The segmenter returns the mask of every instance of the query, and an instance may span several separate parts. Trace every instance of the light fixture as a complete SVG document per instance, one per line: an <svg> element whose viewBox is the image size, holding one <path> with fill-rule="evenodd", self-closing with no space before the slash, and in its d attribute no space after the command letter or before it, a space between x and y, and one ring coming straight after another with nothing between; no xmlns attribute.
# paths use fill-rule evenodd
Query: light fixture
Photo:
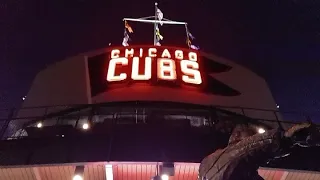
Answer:
<svg viewBox="0 0 320 180"><path fill-rule="evenodd" d="M105 165L106 179L107 180L113 180L113 169L112 164L108 164L106 165Z"/></svg>
<svg viewBox="0 0 320 180"><path fill-rule="evenodd" d="M169 176L166 174L162 174L161 176L161 180L169 180Z"/></svg>
<svg viewBox="0 0 320 180"><path fill-rule="evenodd" d="M170 176L174 176L174 163L165 162L158 166L157 164L157 168L159 168L159 172L158 174L158 170L156 174L157 174L157 175L151 178L153 179L150 180L169 180L170 178Z"/></svg>
<svg viewBox="0 0 320 180"><path fill-rule="evenodd" d="M36 126L38 127L36 128L41 128L43 126L42 122L38 122Z"/></svg>
<svg viewBox="0 0 320 180"><path fill-rule="evenodd" d="M84 123L82 126L83 129L85 130L89 129L89 124L88 123Z"/></svg>
<svg viewBox="0 0 320 180"><path fill-rule="evenodd" d="M73 178L73 180L83 180L83 177L79 175L75 175Z"/></svg>
<svg viewBox="0 0 320 180"><path fill-rule="evenodd" d="M83 180L84 178L83 179L84 170L84 166L76 166L73 178L73 180Z"/></svg>
<svg viewBox="0 0 320 180"><path fill-rule="evenodd" d="M265 129L263 128L258 128L258 133L261 134L265 133Z"/></svg>
<svg viewBox="0 0 320 180"><path fill-rule="evenodd" d="M174 163L164 162L163 164L159 166L159 172L160 172L159 174L161 178L161 180L169 180L169 176L174 176Z"/></svg>

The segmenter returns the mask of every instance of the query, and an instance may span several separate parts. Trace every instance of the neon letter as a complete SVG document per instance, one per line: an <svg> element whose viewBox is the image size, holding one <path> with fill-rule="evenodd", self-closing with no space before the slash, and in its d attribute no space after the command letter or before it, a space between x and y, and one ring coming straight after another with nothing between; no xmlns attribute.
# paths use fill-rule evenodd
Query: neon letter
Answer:
<svg viewBox="0 0 320 180"><path fill-rule="evenodd" d="M175 62L172 60L171 59L159 58L158 61L158 78L165 80L175 80L176 78L176 71Z"/></svg>
<svg viewBox="0 0 320 180"><path fill-rule="evenodd" d="M148 52L148 56L151 57L156 57L157 49L155 48L149 48Z"/></svg>
<svg viewBox="0 0 320 180"><path fill-rule="evenodd" d="M176 50L175 53L175 58L181 60L183 59L183 51L179 50Z"/></svg>
<svg viewBox="0 0 320 180"><path fill-rule="evenodd" d="M119 58L120 50L116 49L115 49L111 51L111 56L112 60L114 58Z"/></svg>
<svg viewBox="0 0 320 180"><path fill-rule="evenodd" d="M121 73L120 75L116 76L115 73L116 65L119 64L124 65L128 65L128 59L126 58L114 58L116 59L111 59L109 62L109 64L107 76L107 81L111 82L114 81L121 81L126 79L127 78L127 74L125 73Z"/></svg>
<svg viewBox="0 0 320 180"><path fill-rule="evenodd" d="M193 61L197 61L197 53L193 52L189 52L188 56L189 58L189 60Z"/></svg>
<svg viewBox="0 0 320 180"><path fill-rule="evenodd" d="M131 78L134 80L147 80L151 79L151 57L145 57L145 66L144 73L143 75L139 75L139 57L133 57L132 71Z"/></svg>
<svg viewBox="0 0 320 180"><path fill-rule="evenodd" d="M180 66L181 64L181 70L185 75L182 76L182 80L186 83L195 84L201 84L202 82L201 74L200 73L199 68L199 64L197 62L193 61L185 60L181 60Z"/></svg>
<svg viewBox="0 0 320 180"><path fill-rule="evenodd" d="M144 49L140 48L139 53L140 57L144 56L143 55L143 50Z"/></svg>
<svg viewBox="0 0 320 180"><path fill-rule="evenodd" d="M129 54L131 58L132 57L134 53L134 49L130 49L129 51L129 49L125 49L125 57L129 57Z"/></svg>
<svg viewBox="0 0 320 180"><path fill-rule="evenodd" d="M169 49L164 49L164 50L161 56L163 58L171 58L171 56L168 50Z"/></svg>

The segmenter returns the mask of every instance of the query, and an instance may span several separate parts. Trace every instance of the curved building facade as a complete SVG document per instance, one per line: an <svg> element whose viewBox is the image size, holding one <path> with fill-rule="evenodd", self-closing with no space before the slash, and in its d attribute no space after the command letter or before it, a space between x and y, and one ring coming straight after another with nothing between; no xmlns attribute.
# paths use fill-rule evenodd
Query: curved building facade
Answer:
<svg viewBox="0 0 320 180"><path fill-rule="evenodd" d="M248 69L231 61L212 55L187 49L172 47L164 47L141 46L126 48L122 47L116 48L109 48L96 51L69 58L52 65L38 73L23 104L24 107L37 106L42 106L83 104L131 101L165 101L187 103L212 106L241 107L259 109L277 110L275 102L265 80ZM128 61L127 65L116 65L115 74L127 76L122 80L108 81L107 77L109 66L112 51L116 52L119 51L119 59L127 57ZM186 74L182 72L180 62L184 59L188 66L192 69L193 62L199 64L197 70L201 76L201 83L197 84L192 82L192 70L188 80L192 83L185 83L182 79ZM165 59L163 63L172 61L175 69L175 78L164 80L158 77L158 59ZM150 78L140 79L133 80L132 75L132 69L137 69L137 66L132 64L134 56L139 66L139 74L144 74L143 70L150 70ZM247 110L246 115L249 116L270 119L274 119L274 114L270 113ZM189 53L194 53L197 61L189 60ZM148 63L148 58L150 58L150 66ZM166 63L163 68L166 69ZM171 69L169 65L167 69Z"/></svg>
<svg viewBox="0 0 320 180"><path fill-rule="evenodd" d="M85 179L129 180L138 179L149 179L159 175L167 175L171 179L197 179L198 164L207 154L225 146L234 126L238 124L248 124L256 127L257 131L278 127L280 117L274 100L265 80L248 69L231 61L206 53L177 47L155 46L131 46L129 47L111 47L78 55L56 63L39 72L33 82L21 109L12 113L4 123L1 131L2 139L0 146L0 166L7 167L0 172L0 176L9 179L70 179L74 176L78 175ZM284 179L291 173L287 170L261 168L260 173L268 179L272 174L273 179ZM304 172L308 177L310 172Z"/></svg>

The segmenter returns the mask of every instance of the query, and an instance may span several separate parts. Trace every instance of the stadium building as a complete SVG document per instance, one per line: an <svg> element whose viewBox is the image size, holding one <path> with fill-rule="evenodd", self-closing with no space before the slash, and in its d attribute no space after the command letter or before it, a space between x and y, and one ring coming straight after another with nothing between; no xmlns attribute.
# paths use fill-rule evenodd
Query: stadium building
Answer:
<svg viewBox="0 0 320 180"><path fill-rule="evenodd" d="M21 108L9 110L7 116L1 120L0 165L0 180L145 180L152 179L197 180L199 163L204 157L227 144L232 128L238 124L248 124L257 128L257 133L264 133L267 129L277 128L280 124L284 127L289 126L291 122L285 122L278 111L276 103L265 80L250 70L229 60L196 50L169 46L153 46L144 45L140 46L111 47L86 53L57 62L38 73L34 80ZM270 163L258 171L265 179L284 180L293 180L320 179L320 175L314 172L290 170L290 168ZM312 160L304 161L299 159L299 164L305 169ZM315 161L319 156L315 156Z"/></svg>

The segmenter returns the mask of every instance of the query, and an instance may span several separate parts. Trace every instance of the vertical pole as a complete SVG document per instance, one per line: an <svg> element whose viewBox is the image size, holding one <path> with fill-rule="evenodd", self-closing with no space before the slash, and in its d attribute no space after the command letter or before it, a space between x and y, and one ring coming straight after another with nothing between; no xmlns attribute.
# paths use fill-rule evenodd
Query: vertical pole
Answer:
<svg viewBox="0 0 320 180"><path fill-rule="evenodd" d="M185 24L185 27L187 40L186 41L188 42L186 42L190 50L189 39L190 41L189 37L190 38L189 36L189 32L187 26L187 24Z"/></svg>
<svg viewBox="0 0 320 180"><path fill-rule="evenodd" d="M154 29L154 46L155 46L157 41L156 38L156 27L157 13L157 7L158 3L156 1L155 3L155 16Z"/></svg>

